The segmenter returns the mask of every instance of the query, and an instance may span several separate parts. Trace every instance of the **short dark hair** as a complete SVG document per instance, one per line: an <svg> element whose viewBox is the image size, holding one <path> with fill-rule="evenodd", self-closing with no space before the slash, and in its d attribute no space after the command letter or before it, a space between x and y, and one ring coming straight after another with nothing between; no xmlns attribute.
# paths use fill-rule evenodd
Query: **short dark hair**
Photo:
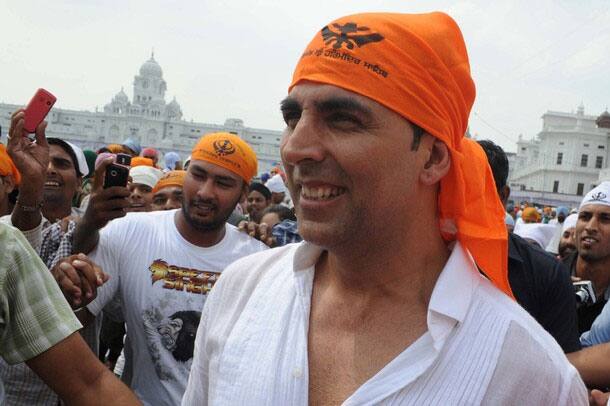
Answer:
<svg viewBox="0 0 610 406"><path fill-rule="evenodd" d="M48 145L56 145L62 148L70 157L72 161L74 169L75 169L77 177L81 177L83 176L79 169L78 160L76 156L72 147L63 140L58 138L47 138Z"/></svg>
<svg viewBox="0 0 610 406"><path fill-rule="evenodd" d="M421 140L422 137L425 132L426 131L414 123L410 123L413 129L413 139L411 147L411 150L414 151L418 150Z"/></svg>
<svg viewBox="0 0 610 406"><path fill-rule="evenodd" d="M506 154L502 148L490 140L482 140L476 142L484 149L488 162L491 168L498 193L506 186L509 170L509 163Z"/></svg>
<svg viewBox="0 0 610 406"><path fill-rule="evenodd" d="M266 200L270 200L272 196L272 195L270 191L266 186L261 183L257 182L253 182L249 185L249 189L248 193L254 191L258 192L264 196Z"/></svg>
<svg viewBox="0 0 610 406"><path fill-rule="evenodd" d="M276 213L281 221L288 219L289 220L296 221L296 217L293 211L289 208L285 206L279 204L275 204L267 207L263 212L262 216L269 213Z"/></svg>

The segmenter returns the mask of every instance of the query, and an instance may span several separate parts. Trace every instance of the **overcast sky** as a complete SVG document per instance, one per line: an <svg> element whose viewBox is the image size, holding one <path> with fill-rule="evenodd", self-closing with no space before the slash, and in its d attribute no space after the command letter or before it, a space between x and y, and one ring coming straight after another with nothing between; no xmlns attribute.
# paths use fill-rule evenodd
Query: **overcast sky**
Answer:
<svg viewBox="0 0 610 406"><path fill-rule="evenodd" d="M466 39L477 95L470 121L471 133L494 140L509 151L515 151L518 134L531 138L540 131L542 114L548 110L573 112L582 101L586 114L599 115L610 103L610 4L607 0L415 1L336 0L280 1L230 1L184 0L177 2L164 1L20 0L0 0L0 102L26 104L37 87L46 87L58 97L57 107L84 110L100 109L123 87L131 99L133 79L154 48L155 58L162 67L168 88L166 100L177 97L186 119L210 123L223 123L227 117L242 118L247 126L282 130L283 126L278 103L285 95L296 61L313 35L335 17L365 11L423 12L437 10L448 12L458 23Z"/></svg>

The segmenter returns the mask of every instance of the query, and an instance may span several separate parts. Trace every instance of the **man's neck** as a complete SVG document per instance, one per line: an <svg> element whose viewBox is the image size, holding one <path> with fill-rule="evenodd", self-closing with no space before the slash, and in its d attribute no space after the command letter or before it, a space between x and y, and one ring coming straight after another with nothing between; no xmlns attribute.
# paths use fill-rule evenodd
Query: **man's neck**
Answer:
<svg viewBox="0 0 610 406"><path fill-rule="evenodd" d="M181 210L177 210L174 217L174 221L178 231L183 238L192 244L201 247L210 247L216 245L224 238L226 231L226 224L222 227L216 230L201 231L195 228L187 222Z"/></svg>
<svg viewBox="0 0 610 406"><path fill-rule="evenodd" d="M601 297L610 285L610 274L608 270L610 266L610 258L592 262L587 261L578 255L576 265L576 276L584 280L590 280L593 284L595 291L597 297Z"/></svg>
<svg viewBox="0 0 610 406"><path fill-rule="evenodd" d="M65 202L59 203L49 202L45 202L42 208L42 215L48 220L52 223L56 223L55 222L71 215L72 211L71 210L72 208L70 204Z"/></svg>
<svg viewBox="0 0 610 406"><path fill-rule="evenodd" d="M376 297L382 297L386 300L394 295L400 302L405 300L425 305L426 308L434 286L449 257L450 252L440 235L427 237L415 241L385 242L377 247L369 241L366 248L357 249L352 248L349 252L329 252L321 256L316 268L316 281L319 286L325 285L335 290L336 294L350 296L355 294L361 297L372 299Z"/></svg>

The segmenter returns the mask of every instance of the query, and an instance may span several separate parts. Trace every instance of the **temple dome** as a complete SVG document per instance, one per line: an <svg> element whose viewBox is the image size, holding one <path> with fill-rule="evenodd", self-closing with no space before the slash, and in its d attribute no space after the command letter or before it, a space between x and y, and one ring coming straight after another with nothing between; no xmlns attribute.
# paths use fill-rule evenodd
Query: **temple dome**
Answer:
<svg viewBox="0 0 610 406"><path fill-rule="evenodd" d="M139 72L141 76L147 76L162 77L162 70L160 66L156 61L153 54L149 60L144 63L141 67Z"/></svg>

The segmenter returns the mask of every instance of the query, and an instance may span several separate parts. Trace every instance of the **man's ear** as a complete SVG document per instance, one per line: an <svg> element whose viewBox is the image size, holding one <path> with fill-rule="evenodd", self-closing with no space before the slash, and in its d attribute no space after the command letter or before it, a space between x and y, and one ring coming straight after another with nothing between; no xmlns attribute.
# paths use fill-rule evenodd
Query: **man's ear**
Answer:
<svg viewBox="0 0 610 406"><path fill-rule="evenodd" d="M506 205L506 201L507 202L510 195L510 187L507 185L505 185L500 192L500 198L502 202L503 205Z"/></svg>
<svg viewBox="0 0 610 406"><path fill-rule="evenodd" d="M435 137L431 136L432 142L431 146L426 149L429 155L427 160L420 174L420 181L426 185L432 185L439 182L449 171L451 164L451 158L449 149L445 143Z"/></svg>

